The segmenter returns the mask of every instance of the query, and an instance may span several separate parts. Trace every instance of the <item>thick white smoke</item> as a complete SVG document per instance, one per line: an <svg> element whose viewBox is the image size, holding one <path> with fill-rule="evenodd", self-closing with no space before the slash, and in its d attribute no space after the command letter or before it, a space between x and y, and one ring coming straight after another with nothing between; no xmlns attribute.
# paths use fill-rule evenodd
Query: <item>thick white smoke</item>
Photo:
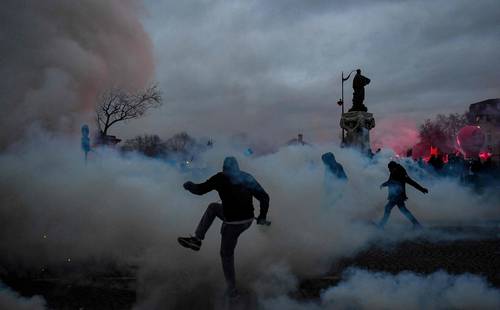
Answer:
<svg viewBox="0 0 500 310"><path fill-rule="evenodd" d="M211 302L224 288L218 249L220 222L216 222L208 234L201 251L196 253L179 246L176 241L177 236L192 234L207 204L219 199L215 192L199 198L181 189L183 182L189 180L200 181L221 169L222 161L226 155L236 155L243 169L253 174L271 196L269 217L273 222L270 227L252 226L240 239L236 254L237 276L240 286L254 290L256 282L269 272L269 265L284 266L293 276L308 276L325 272L336 258L353 254L375 240L406 238L416 234L405 230L409 225L395 209L388 226L389 231L396 230L397 234L378 231L372 223L382 216L386 193L377 186L388 178L386 165L391 155L383 152L372 162L351 150L322 147L287 147L274 154L253 158L238 155L237 151L217 146L199 160L205 167L202 173L182 173L161 161L148 159L137 155L125 157L111 150L97 150L91 154L87 166L83 161L78 137L38 135L27 142L19 144L0 155L0 252L9 254L1 258L5 264L16 264L20 270L84 263L88 261L112 261L122 266L137 266L139 279L138 308L146 309L162 305L172 307L198 301ZM488 219L498 219L498 199L484 199L492 195L476 196L452 180L418 180L431 190L427 196L409 188L409 208L424 225L430 225L436 220L452 222L481 222ZM323 182L324 169L320 159L322 153L331 149L344 167L349 179L344 191L333 206L325 204ZM280 281L272 287L290 287L287 281ZM193 297L202 290L206 299Z"/></svg>
<svg viewBox="0 0 500 310"><path fill-rule="evenodd" d="M0 309L17 310L41 310L45 309L45 300L40 296L34 296L30 298L26 298L21 296L16 292L5 286L0 281Z"/></svg>
<svg viewBox="0 0 500 310"><path fill-rule="evenodd" d="M67 266L113 262L125 270L137 270L138 286L137 309L198 308L216 304L224 286L219 256L219 221L211 228L200 252L195 253L178 246L176 238L193 232L208 203L219 200L215 192L200 198L183 190L182 185L186 180L200 181L220 170L224 156L236 155L243 169L253 174L271 196L269 219L273 222L271 227L252 227L241 236L236 253L237 277L239 286L255 293L264 307L335 307L352 303L364 308L370 300L381 307L400 307L402 300L415 301L436 286L447 306L462 305L453 296L470 296L470 306L498 306L498 300L492 297L495 292L474 276L453 278L442 273L426 277L407 274L398 276L353 271L342 284L323 293L321 304L300 304L282 296L295 289L299 277L321 274L338 258L351 255L373 242L414 237L443 238L432 234L408 232L406 220L395 209L388 226L389 232L380 232L372 224L382 216L386 195L377 186L388 178L387 163L394 154L382 151L372 162L350 150L327 146L283 148L277 153L255 158L246 157L238 150L217 144L199 160L206 167L199 173L184 173L162 162L137 155L123 156L112 150L100 149L90 154L88 164L84 163L79 147L80 138L62 134L80 126L92 113L96 95L109 86L140 88L152 78L154 65L152 45L140 21L142 11L139 0L29 1L6 0L0 11L0 44L3 48L0 63L2 109L0 141L0 263L7 270L20 273L43 270L46 266L63 269ZM330 97L330 72L321 78L321 89L297 87L297 82L288 83L290 76L285 63L308 63L302 56L286 61L274 51L284 43L263 27L262 54L254 60L255 39L247 41L246 31L235 31L229 37L221 30L234 28L216 18L205 19L218 24L213 27L190 22L182 16L183 27L176 25L172 11L168 31L175 35L166 54L164 87L170 87L168 97L178 109L169 115L172 127L192 126L199 131L208 129L222 132L241 127L286 135L297 124L296 115L307 121L325 119L324 137L330 137ZM421 171L409 169L409 173L431 190L427 196L409 188L408 207L425 226L441 220L449 223L478 222L499 219L498 193L474 194L451 179L418 179ZM334 203L325 196L321 153L332 150L346 170L349 180L346 185L332 184L337 194ZM7 289L0 289L0 308L39 309L45 306L40 297L25 299ZM275 116L281 113L282 101L295 104L297 112L275 127ZM232 38L251 53L245 56L239 49L213 53L213 33L221 50L227 50L227 40ZM300 30L304 39L313 29L342 29L325 25ZM295 33L286 27L276 33L280 38ZM385 146L400 143L399 136L383 141ZM261 57L278 65L275 76L273 67L260 61ZM371 299L361 300L354 293L359 289ZM214 71L231 78L223 81L214 78ZM165 119L161 114L155 122L163 130ZM243 109L247 117L231 117L230 127L226 115L240 115ZM391 299L382 289L394 291L398 298ZM293 53L316 49L288 48ZM227 10L230 22L237 17L232 10ZM407 131L407 142L414 138L414 131ZM32 136L20 140L28 127ZM215 54L209 58L199 56L199 52ZM438 307L431 300L423 306ZM215 109L223 96L222 108ZM189 26L204 30L195 33ZM233 112L224 114L227 105ZM309 39L301 43L310 47ZM269 106L256 106L263 101ZM235 101L251 104L235 105Z"/></svg>
<svg viewBox="0 0 500 310"><path fill-rule="evenodd" d="M141 10L137 1L131 0L90 0L85 2L60 0L46 1L29 0L25 1L9 0L2 2L2 9L0 13L0 46L2 46L0 72L2 79L0 86L1 103L3 112L0 117L2 128L0 135L0 148L14 141L24 134L25 129L35 123L52 130L71 130L80 126L82 120L89 117L84 113L92 113L96 97L105 87L116 86L130 88L141 88L152 78L153 70L152 45L139 20Z"/></svg>
<svg viewBox="0 0 500 310"><path fill-rule="evenodd" d="M405 272L395 275L384 273L375 273L358 269L349 269L345 275L345 279L336 286L330 288L323 292L319 302L300 303L283 295L279 297L262 299L260 305L262 309L282 309L305 310L338 309L462 309L498 309L500 305L500 290L491 287L483 278L471 274L457 275L451 275L441 271L425 276L409 272Z"/></svg>

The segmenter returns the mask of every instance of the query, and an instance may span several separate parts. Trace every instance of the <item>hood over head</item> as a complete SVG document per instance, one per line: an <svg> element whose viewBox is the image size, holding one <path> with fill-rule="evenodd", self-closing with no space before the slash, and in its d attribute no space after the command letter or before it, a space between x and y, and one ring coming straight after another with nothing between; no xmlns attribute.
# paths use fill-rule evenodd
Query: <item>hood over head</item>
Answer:
<svg viewBox="0 0 500 310"><path fill-rule="evenodd" d="M326 152L328 153L323 154L321 158L324 163L327 164L335 163L336 161L334 154L331 152Z"/></svg>
<svg viewBox="0 0 500 310"><path fill-rule="evenodd" d="M240 171L238 163L235 157L231 156L229 156L224 159L223 168L223 172L229 174L236 174Z"/></svg>

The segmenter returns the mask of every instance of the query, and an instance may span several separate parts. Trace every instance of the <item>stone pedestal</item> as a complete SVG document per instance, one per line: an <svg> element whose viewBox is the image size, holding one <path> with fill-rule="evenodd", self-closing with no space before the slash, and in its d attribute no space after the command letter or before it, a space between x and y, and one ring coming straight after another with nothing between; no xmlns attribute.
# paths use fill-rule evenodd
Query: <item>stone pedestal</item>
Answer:
<svg viewBox="0 0 500 310"><path fill-rule="evenodd" d="M369 131L375 127L375 121L372 113L365 112L361 111L351 111L343 114L341 118L340 125L346 132L345 141L345 145L349 147L353 147L359 149L363 153L367 153L371 151L370 144L370 140Z"/></svg>

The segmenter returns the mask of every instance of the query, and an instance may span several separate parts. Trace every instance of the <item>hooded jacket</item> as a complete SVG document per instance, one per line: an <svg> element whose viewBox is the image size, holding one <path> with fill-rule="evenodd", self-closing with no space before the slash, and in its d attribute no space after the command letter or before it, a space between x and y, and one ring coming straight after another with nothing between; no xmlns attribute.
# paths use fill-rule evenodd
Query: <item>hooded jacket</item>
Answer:
<svg viewBox="0 0 500 310"><path fill-rule="evenodd" d="M342 165L336 161L334 154L330 152L323 154L321 158L327 168L326 172L339 179L347 180L347 175L346 175Z"/></svg>
<svg viewBox="0 0 500 310"><path fill-rule="evenodd" d="M388 200L398 202L407 200L408 198L406 194L406 182L425 194L427 190L409 177L404 167L397 163L392 160L389 164L390 173L389 180L380 185L384 187L388 185Z"/></svg>
<svg viewBox="0 0 500 310"><path fill-rule="evenodd" d="M269 208L269 197L259 183L255 180L253 176L246 172L240 170L237 162L234 157L226 157L223 166L223 171L216 174L203 183L197 184L192 183L186 189L192 193L198 195L203 195L213 190L217 191L222 202L224 218L225 222L234 222L246 220L254 218L253 196L260 202L260 210L259 219L265 219Z"/></svg>

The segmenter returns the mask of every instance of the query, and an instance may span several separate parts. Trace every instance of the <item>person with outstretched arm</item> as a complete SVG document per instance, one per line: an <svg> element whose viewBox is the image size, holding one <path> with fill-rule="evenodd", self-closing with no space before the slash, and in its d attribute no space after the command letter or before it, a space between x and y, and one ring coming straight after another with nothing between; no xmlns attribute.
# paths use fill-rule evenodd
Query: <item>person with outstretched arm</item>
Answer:
<svg viewBox="0 0 500 310"><path fill-rule="evenodd" d="M414 228L422 228L419 222L405 206L405 202L408 198L406 194L406 189L405 185L409 184L425 194L427 194L428 190L420 185L409 177L403 166L393 161L388 163L388 168L390 172L389 180L381 184L380 188L384 187L388 187L388 203L386 204L383 218L379 222L378 226L382 228L384 227L390 215L392 208L397 205L399 209L412 223Z"/></svg>
<svg viewBox="0 0 500 310"><path fill-rule="evenodd" d="M209 229L216 217L222 220L221 235L221 243L220 252L223 270L227 285L227 289L226 293L228 297L233 298L238 296L238 292L236 288L234 258L234 252L239 236L250 227L254 219L253 196L260 202L260 213L257 219L257 224L264 225L271 225L266 219L269 206L269 196L251 174L240 170L237 161L234 157L226 157L224 161L222 171L209 178L206 182L198 184L191 182L184 183L184 188L190 192L197 195L203 195L213 190L217 191L221 199L221 203L211 203L207 208L196 229L194 236L190 237L179 237L178 241L182 246L196 251L200 250L201 245L206 233Z"/></svg>

